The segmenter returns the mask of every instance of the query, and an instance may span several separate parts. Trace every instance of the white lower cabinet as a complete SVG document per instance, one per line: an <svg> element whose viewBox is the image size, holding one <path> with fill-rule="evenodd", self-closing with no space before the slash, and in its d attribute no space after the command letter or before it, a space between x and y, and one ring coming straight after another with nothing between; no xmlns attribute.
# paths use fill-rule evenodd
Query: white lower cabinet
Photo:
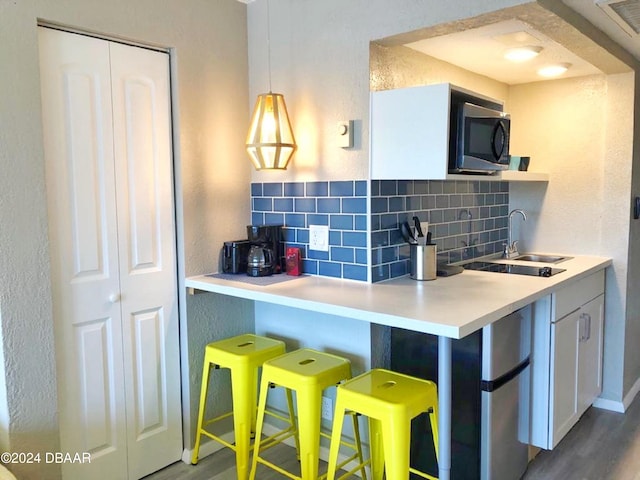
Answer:
<svg viewBox="0 0 640 480"><path fill-rule="evenodd" d="M604 312L604 271L599 271L564 288L538 301L534 306L534 344L532 356L532 409L531 444L546 449L553 449L575 424L602 391L602 359Z"/></svg>
<svg viewBox="0 0 640 480"><path fill-rule="evenodd" d="M552 446L554 446L558 438L562 438L578 420L577 398L578 354L578 343L576 339L578 328L578 310L551 324L551 340L552 350L550 370L550 380L552 396L550 400L550 425L551 429L550 433Z"/></svg>
<svg viewBox="0 0 640 480"><path fill-rule="evenodd" d="M602 391L602 369L603 347L604 307L604 295L600 295L581 308L579 322L578 377L577 399L578 411L581 416L589 408Z"/></svg>

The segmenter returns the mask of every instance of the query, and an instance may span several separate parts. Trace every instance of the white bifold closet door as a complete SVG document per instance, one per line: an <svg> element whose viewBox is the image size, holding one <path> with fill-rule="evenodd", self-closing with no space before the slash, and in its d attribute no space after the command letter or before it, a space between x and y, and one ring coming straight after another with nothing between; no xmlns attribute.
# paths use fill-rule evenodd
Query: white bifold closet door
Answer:
<svg viewBox="0 0 640 480"><path fill-rule="evenodd" d="M81 35L40 27L39 34L43 119L55 327L61 451L91 453L91 464L63 464L64 479L137 479L180 459L182 451L177 286L168 54Z"/></svg>

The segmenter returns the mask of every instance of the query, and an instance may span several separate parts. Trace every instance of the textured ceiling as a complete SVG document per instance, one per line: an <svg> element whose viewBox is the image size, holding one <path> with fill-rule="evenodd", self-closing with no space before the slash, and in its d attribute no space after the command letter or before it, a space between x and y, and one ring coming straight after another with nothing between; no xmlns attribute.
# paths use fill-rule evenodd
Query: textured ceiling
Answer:
<svg viewBox="0 0 640 480"><path fill-rule="evenodd" d="M523 30L535 37L545 49L535 62L558 61L572 63L573 67L569 70L568 75L586 75L601 72L607 74L627 72L631 70L628 63L634 63L635 59L581 17L576 16L570 8L557 0L540 1L495 11L479 16L436 25L379 40L380 45L392 46L405 45L413 47L419 46L429 55L469 70L509 84L521 83L540 80L535 68L509 62L510 68L502 57L506 46L495 37ZM619 55L615 56L610 52L616 50ZM589 37L585 33L586 29L591 31ZM619 57L627 58L626 64ZM571 18L571 24L563 18Z"/></svg>
<svg viewBox="0 0 640 480"><path fill-rule="evenodd" d="M512 19L479 27L406 44L410 48L471 71L511 85L545 80L536 73L539 68L549 65L560 63L570 63L571 67L562 77L591 75L602 72L591 64L521 20ZM543 49L538 56L525 62L515 63L504 58L504 53L510 48L529 45L539 46Z"/></svg>

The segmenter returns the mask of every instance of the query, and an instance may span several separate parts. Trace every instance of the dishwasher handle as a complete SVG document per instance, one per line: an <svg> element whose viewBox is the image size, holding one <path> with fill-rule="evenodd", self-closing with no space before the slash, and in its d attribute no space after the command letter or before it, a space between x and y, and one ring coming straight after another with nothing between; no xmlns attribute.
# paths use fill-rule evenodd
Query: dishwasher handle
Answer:
<svg viewBox="0 0 640 480"><path fill-rule="evenodd" d="M482 380L480 384L481 391L489 392L493 392L512 380L520 374L524 370L530 365L530 357L528 357L521 362L513 369L494 380Z"/></svg>

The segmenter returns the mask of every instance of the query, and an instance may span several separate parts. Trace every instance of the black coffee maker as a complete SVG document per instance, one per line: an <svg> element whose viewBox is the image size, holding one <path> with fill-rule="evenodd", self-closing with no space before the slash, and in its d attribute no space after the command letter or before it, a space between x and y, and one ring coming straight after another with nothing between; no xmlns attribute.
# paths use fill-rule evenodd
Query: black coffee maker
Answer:
<svg viewBox="0 0 640 480"><path fill-rule="evenodd" d="M248 266L247 274L251 276L262 276L266 274L283 272L285 268L284 247L284 243L282 239L282 225L247 225L247 232L248 240L251 245L261 247L270 250L274 256L270 273L264 271L264 268Z"/></svg>

